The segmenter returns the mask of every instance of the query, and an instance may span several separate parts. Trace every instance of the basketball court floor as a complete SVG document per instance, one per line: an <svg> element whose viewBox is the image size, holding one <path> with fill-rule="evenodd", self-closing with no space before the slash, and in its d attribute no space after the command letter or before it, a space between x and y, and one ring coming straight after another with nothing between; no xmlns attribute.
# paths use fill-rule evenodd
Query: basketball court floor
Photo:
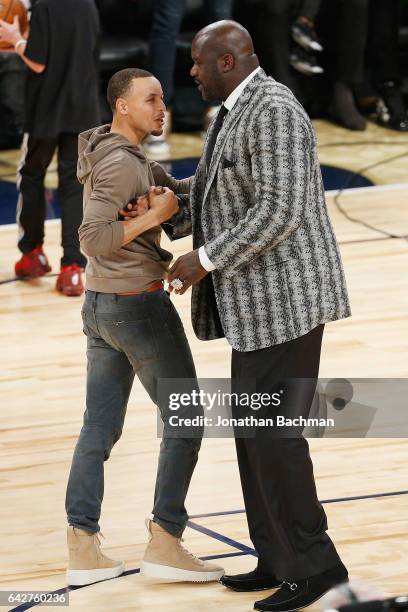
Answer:
<svg viewBox="0 0 408 612"><path fill-rule="evenodd" d="M64 594L66 558L64 495L72 453L81 424L85 393L85 340L81 325L81 298L64 298L54 291L55 275L26 283L13 280L13 265L17 257L15 225L0 225L0 389L2 409L0 447L0 590L45 590ZM316 122L322 163L357 172L393 156L393 160L362 172L376 186L343 191L339 210L330 191L327 196L329 210L341 248L354 316L326 326L320 373L321 377L349 378L408 377L408 177L408 156L395 158L408 152L408 137L373 126L365 133L356 135L324 122ZM381 588L386 596L408 592L408 440L400 438L310 439L318 492L328 516L329 531L352 577ZM165 610L169 612L251 610L257 594L234 593L217 584L168 584L146 580L137 573L147 540L144 519L151 511L159 441L156 434L156 412L137 379L131 396L123 435L105 468L106 481L102 520L102 546L110 557L126 561L126 574L117 579L70 590L70 610L104 612ZM247 530L233 439L205 439L187 500L191 519L185 533L185 545L196 555L221 562L229 574L252 569L257 564ZM172 298L183 319L200 378L229 377L230 350L226 341L200 342L192 332L189 313L190 293ZM186 158L200 155L201 142L198 136L172 136L172 158ZM47 221L45 249L56 273L59 259L59 220ZM0 152L0 173L4 181L11 181L18 152ZM189 238L169 245L165 237L162 244L177 256L192 248ZM31 608L14 603L0 609L20 611ZM373 227L351 221L343 212ZM399 237L390 239L382 231ZM50 171L49 186L55 180ZM319 602L309 610L318 611Z"/></svg>

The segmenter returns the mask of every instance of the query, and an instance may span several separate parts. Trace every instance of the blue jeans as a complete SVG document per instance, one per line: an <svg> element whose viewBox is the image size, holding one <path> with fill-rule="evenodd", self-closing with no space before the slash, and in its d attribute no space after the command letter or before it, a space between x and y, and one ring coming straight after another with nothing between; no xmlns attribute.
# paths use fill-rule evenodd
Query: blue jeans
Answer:
<svg viewBox="0 0 408 612"><path fill-rule="evenodd" d="M174 76L176 56L176 44L185 10L185 0L156 0L155 9L150 37L150 69L160 82L164 93L164 101L166 106L172 103L174 92ZM208 23L225 19L231 19L232 13L233 0L205 0Z"/></svg>
<svg viewBox="0 0 408 612"><path fill-rule="evenodd" d="M84 332L87 336L87 379L86 408L83 425L75 450L66 495L66 509L69 524L91 532L98 532L104 488L104 463L109 457L113 446L120 438L133 381L136 374L153 401L158 407L164 421L169 414L168 401L158 400L157 383L160 378L189 379L193 388L198 388L193 360L181 320L167 293L161 290L155 292L124 296L87 291L82 312ZM153 510L154 520L170 533L179 537L184 530L188 517L184 504L192 474L196 464L202 437L189 438L171 437L165 426L160 451ZM199 415L201 409L190 407L189 416Z"/></svg>

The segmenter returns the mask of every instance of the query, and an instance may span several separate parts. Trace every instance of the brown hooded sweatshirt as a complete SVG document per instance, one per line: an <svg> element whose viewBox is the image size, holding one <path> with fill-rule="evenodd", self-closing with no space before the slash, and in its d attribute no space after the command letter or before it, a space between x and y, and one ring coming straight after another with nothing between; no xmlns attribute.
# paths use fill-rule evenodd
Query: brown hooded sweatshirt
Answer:
<svg viewBox="0 0 408 612"><path fill-rule="evenodd" d="M179 181L168 175L159 164L147 160L141 146L131 144L124 136L110 132L110 125L106 125L79 134L78 180L84 184L84 213L82 225L79 229L80 244L83 251L89 258L86 270L86 289L104 293L121 293L146 290L156 281L165 277L172 254L160 247L161 228L157 226L145 232L127 244L122 246L124 234L123 221L119 220L119 209L125 206L136 197L146 193L151 185L167 186L176 193L188 193L190 188L190 178Z"/></svg>

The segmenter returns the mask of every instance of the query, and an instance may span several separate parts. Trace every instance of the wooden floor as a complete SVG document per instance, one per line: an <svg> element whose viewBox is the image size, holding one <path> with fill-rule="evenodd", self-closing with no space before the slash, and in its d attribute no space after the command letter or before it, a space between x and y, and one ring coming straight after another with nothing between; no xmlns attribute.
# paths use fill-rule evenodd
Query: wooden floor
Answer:
<svg viewBox="0 0 408 612"><path fill-rule="evenodd" d="M28 283L11 282L0 285L0 330L2 342L0 377L2 416L0 444L0 589L57 589L63 587L66 562L64 496L72 452L81 425L85 388L85 342L80 323L81 299L60 297L54 290L54 276ZM337 500L360 496L375 496L363 499L325 503L329 521L329 532L354 577L360 577L391 595L408 591L408 495L380 497L374 495L407 490L408 440L401 439L310 440L320 500ZM344 219L328 197L329 209L341 247L351 298L353 318L326 326L321 372L322 377L407 377L408 311L408 240L373 240L381 235ZM147 540L143 520L151 510L158 446L154 409L137 381L131 396L124 433L106 467L106 489L101 526L105 536L104 547L112 557L125 560L128 571L137 569ZM185 531L186 545L198 555L217 555L229 573L253 568L255 559L249 554L221 557L240 550L222 540L225 535L239 544L250 546L244 513L227 513L243 508L233 440L205 440L188 498L188 510L192 516L225 511L223 515L192 518L193 526ZM254 595L229 592L219 585L158 584L144 580L135 572L123 577L74 591L70 595L70 610L119 611L144 611L163 609L172 612L232 610L238 612L252 609ZM345 192L341 203L351 215L398 235L408 235L408 185ZM190 328L189 295L174 297L183 318L200 377L228 377L230 349L224 339L208 343L197 341ZM12 265L17 256L15 227L0 227L0 280L12 279ZM47 223L46 249L56 272L59 258L59 223ZM191 247L188 238L171 246L177 256ZM212 536L201 532L197 525L212 530Z"/></svg>

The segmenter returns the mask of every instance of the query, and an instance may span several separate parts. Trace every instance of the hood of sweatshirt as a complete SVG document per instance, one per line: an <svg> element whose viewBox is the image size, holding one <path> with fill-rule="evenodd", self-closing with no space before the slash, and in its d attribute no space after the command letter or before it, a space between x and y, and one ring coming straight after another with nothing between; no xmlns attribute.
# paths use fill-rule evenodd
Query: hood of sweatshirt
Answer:
<svg viewBox="0 0 408 612"><path fill-rule="evenodd" d="M97 163L108 155L118 149L125 149L144 163L148 162L141 146L132 144L123 136L119 134L110 132L110 125L104 125L84 132L79 135L79 152L77 172L78 180L83 184L86 180L96 163Z"/></svg>

